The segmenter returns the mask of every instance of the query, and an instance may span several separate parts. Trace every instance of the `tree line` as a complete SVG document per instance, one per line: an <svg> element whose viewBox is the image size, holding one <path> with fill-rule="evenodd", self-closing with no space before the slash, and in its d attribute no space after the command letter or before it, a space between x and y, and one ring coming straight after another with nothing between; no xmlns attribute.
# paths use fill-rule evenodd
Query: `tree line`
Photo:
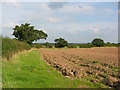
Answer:
<svg viewBox="0 0 120 90"><path fill-rule="evenodd" d="M30 45L34 45L33 42L41 39L46 39L48 36L46 33L41 30L35 29L35 28L34 26L30 26L30 24L28 23L24 23L26 24L21 24L20 26L16 25L13 29L14 31L12 35L14 35L16 40L23 41L21 42L26 42ZM57 48L61 48L65 47L72 48L76 48L76 46L78 46L82 48L83 47L93 47L97 46L95 47L111 46L118 46L115 44L110 44L109 42L107 43L103 42L105 41L99 38L95 38L91 43L85 44L81 44L77 45L75 44L69 45L68 41L62 38L59 38L54 40L55 44L54 46ZM45 48L50 48L54 47L49 43L47 41L44 45L47 47ZM40 45L38 44L34 44L37 46L35 47L40 47Z"/></svg>

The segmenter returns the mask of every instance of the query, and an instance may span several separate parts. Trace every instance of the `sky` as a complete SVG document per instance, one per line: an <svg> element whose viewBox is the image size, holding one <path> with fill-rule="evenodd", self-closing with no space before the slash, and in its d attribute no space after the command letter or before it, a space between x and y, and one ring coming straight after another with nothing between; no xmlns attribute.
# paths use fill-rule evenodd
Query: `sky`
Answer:
<svg viewBox="0 0 120 90"><path fill-rule="evenodd" d="M37 29L39 30L43 30L44 32L48 34L48 38L45 40L39 40L36 42L41 43L48 42L53 43L55 38L63 38L69 42L70 43L86 43L90 42L95 38L100 38L104 40L106 42L114 42L114 43L118 42L118 3L116 2L2 2L2 32L3 36L8 36L6 37L14 38L13 34L12 36L13 30L11 29L15 27L15 25L19 25L23 23L29 23Z"/></svg>

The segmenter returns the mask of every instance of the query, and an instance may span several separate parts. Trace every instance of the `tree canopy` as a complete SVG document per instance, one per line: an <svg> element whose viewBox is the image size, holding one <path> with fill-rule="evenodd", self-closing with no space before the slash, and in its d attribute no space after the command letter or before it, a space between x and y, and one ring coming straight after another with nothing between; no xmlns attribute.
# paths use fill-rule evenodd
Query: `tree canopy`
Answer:
<svg viewBox="0 0 120 90"><path fill-rule="evenodd" d="M56 42L55 45L56 48L61 48L67 46L68 46L68 42L64 39L62 38L57 39L53 40Z"/></svg>
<svg viewBox="0 0 120 90"><path fill-rule="evenodd" d="M14 35L16 39L20 41L24 41L30 44L32 44L33 41L36 41L40 39L46 39L48 35L41 30L38 30L33 27L35 26L30 26L30 24L28 23L24 23L26 24L21 24L21 26L16 25L15 28L13 28L14 31L12 35Z"/></svg>
<svg viewBox="0 0 120 90"><path fill-rule="evenodd" d="M95 38L92 42L92 44L98 47L100 47L104 46L104 41L103 40L99 38Z"/></svg>
<svg viewBox="0 0 120 90"><path fill-rule="evenodd" d="M52 45L50 43L46 42L44 45L47 47L45 48L52 48Z"/></svg>

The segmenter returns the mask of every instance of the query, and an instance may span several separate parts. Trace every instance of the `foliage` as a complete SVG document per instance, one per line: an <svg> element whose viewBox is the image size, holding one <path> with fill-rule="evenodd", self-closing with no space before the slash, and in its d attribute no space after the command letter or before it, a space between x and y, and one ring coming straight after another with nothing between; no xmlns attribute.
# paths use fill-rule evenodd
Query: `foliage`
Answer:
<svg viewBox="0 0 120 90"><path fill-rule="evenodd" d="M37 48L45 48L44 45L38 44L40 43L36 43L32 44L32 47Z"/></svg>
<svg viewBox="0 0 120 90"><path fill-rule="evenodd" d="M95 38L92 42L92 44L98 47L100 47L104 46L104 41L103 40L99 38Z"/></svg>
<svg viewBox="0 0 120 90"><path fill-rule="evenodd" d="M94 45L89 43L87 44L70 44L72 45L69 44L68 48L89 48L94 47Z"/></svg>
<svg viewBox="0 0 120 90"><path fill-rule="evenodd" d="M50 43L46 42L45 44L46 48L52 48L52 45Z"/></svg>
<svg viewBox="0 0 120 90"><path fill-rule="evenodd" d="M0 58L2 55L2 34L0 37Z"/></svg>
<svg viewBox="0 0 120 90"><path fill-rule="evenodd" d="M21 24L21 26L16 25L15 28L12 29L14 30L13 34L16 38L17 39L20 41L24 41L30 44L32 44L33 41L36 41L40 39L46 39L48 35L41 30L34 29L34 26L30 26L30 24L28 23L24 23L26 24Z"/></svg>
<svg viewBox="0 0 120 90"><path fill-rule="evenodd" d="M94 47L94 45L89 43L87 44L79 44L79 48L89 48Z"/></svg>
<svg viewBox="0 0 120 90"><path fill-rule="evenodd" d="M30 45L25 42L19 42L21 41L11 39L7 37L3 38L2 36L2 53L3 57L7 58L8 59L14 54L19 51L25 50L29 50L31 48Z"/></svg>
<svg viewBox="0 0 120 90"><path fill-rule="evenodd" d="M70 44L72 45L68 45L68 48L76 48L78 46L75 44Z"/></svg>
<svg viewBox="0 0 120 90"><path fill-rule="evenodd" d="M119 47L120 45L120 44L107 42L108 43L103 44L107 47Z"/></svg>
<svg viewBox="0 0 120 90"><path fill-rule="evenodd" d="M69 43L68 48L89 48L96 47L96 46L90 43L86 43L88 44L70 44ZM103 44L105 45L103 46L108 47L119 47L120 45L120 44L114 43L110 43L108 42Z"/></svg>
<svg viewBox="0 0 120 90"><path fill-rule="evenodd" d="M53 40L56 42L55 45L56 48L61 48L67 46L68 46L68 42L64 39L62 38L57 39Z"/></svg>

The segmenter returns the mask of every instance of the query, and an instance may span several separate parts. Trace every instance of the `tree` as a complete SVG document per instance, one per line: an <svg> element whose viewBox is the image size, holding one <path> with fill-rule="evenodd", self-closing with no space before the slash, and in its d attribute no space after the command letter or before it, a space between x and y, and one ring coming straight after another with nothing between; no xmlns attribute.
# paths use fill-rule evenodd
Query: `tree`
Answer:
<svg viewBox="0 0 120 90"><path fill-rule="evenodd" d="M95 38L92 42L92 44L98 47L100 47L104 46L104 41L103 40L99 38Z"/></svg>
<svg viewBox="0 0 120 90"><path fill-rule="evenodd" d="M110 44L110 42L105 43L108 44Z"/></svg>
<svg viewBox="0 0 120 90"><path fill-rule="evenodd" d="M76 44L72 44L71 43L70 48L76 48L78 46Z"/></svg>
<svg viewBox="0 0 120 90"><path fill-rule="evenodd" d="M16 25L15 28L13 28L14 31L12 35L14 35L15 36L17 40L22 41L24 41L28 43L28 44L32 44L33 41L36 41L40 39L46 39L48 35L41 30L34 29L34 26L30 26L30 24L28 23L24 23L26 24L21 24L21 26Z"/></svg>
<svg viewBox="0 0 120 90"><path fill-rule="evenodd" d="M50 43L46 42L45 44L46 48L52 48L52 45Z"/></svg>
<svg viewBox="0 0 120 90"><path fill-rule="evenodd" d="M68 46L68 42L62 38L57 39L53 40L56 42L55 45L56 48L61 48L67 46Z"/></svg>

